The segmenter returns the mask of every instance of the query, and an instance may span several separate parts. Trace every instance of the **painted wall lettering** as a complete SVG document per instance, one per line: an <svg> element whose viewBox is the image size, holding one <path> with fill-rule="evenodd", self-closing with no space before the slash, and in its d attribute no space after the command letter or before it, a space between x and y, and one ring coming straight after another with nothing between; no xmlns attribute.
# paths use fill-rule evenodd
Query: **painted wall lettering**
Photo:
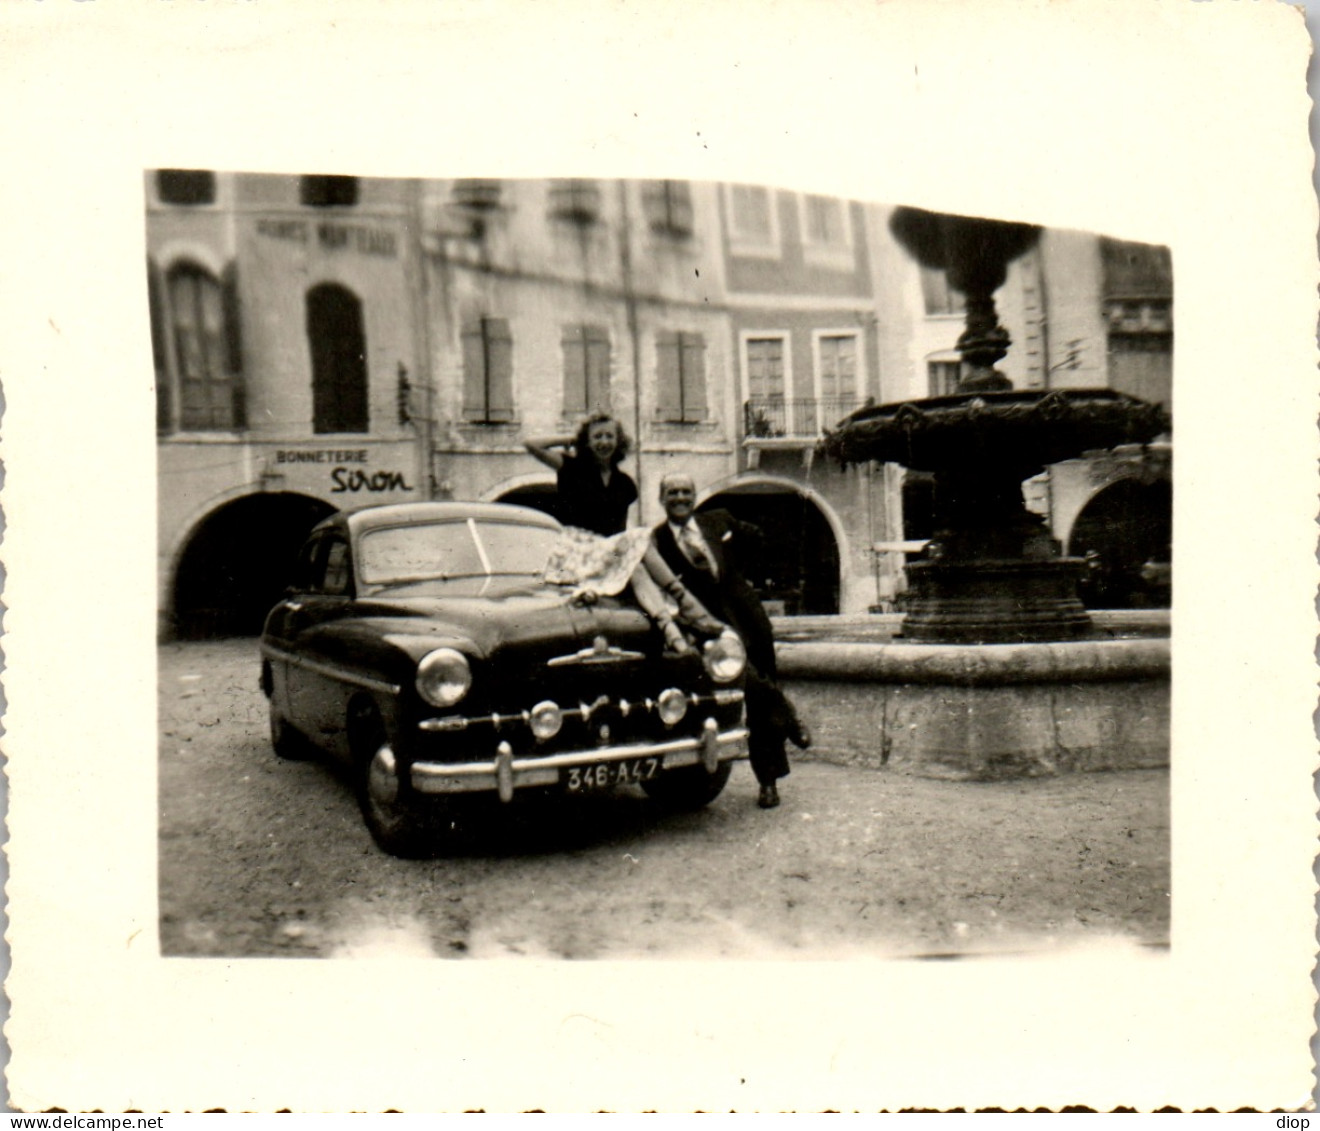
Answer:
<svg viewBox="0 0 1320 1131"><path fill-rule="evenodd" d="M345 249L351 247L363 254L394 256L396 252L395 234L387 230L357 225L349 225L325 221L317 225L317 238L322 247L333 250Z"/></svg>
<svg viewBox="0 0 1320 1131"><path fill-rule="evenodd" d="M413 489L405 480L402 473L395 471L379 471L371 475L360 469L350 469L337 466L332 473L333 486L330 493L359 492L365 490L372 493L396 490L409 491Z"/></svg>
<svg viewBox="0 0 1320 1131"><path fill-rule="evenodd" d="M300 220L258 219L256 226L258 234L272 238L304 243L308 242L308 225Z"/></svg>
<svg viewBox="0 0 1320 1131"><path fill-rule="evenodd" d="M315 239L321 248L332 251L354 250L361 254L393 257L397 255L397 242L395 233L387 229L355 224L347 224L323 220L315 225ZM312 240L313 228L303 220L263 218L256 221L256 232L264 237L306 244Z"/></svg>
<svg viewBox="0 0 1320 1131"><path fill-rule="evenodd" d="M325 449L321 450L276 450L276 463L360 463L364 464L368 462L368 449L344 450Z"/></svg>

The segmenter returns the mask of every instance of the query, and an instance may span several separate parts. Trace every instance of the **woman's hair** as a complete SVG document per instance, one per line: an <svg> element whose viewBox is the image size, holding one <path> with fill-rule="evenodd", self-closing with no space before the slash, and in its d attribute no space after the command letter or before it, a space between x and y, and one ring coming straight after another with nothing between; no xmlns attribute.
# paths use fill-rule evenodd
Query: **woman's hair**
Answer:
<svg viewBox="0 0 1320 1131"><path fill-rule="evenodd" d="M617 466L627 455L630 449L630 439L622 424L618 419L607 413L595 413L586 419L580 427L574 439L574 447L578 457L586 457L590 452L589 436L592 426L608 422L615 426L617 437L616 447L611 459L611 466Z"/></svg>

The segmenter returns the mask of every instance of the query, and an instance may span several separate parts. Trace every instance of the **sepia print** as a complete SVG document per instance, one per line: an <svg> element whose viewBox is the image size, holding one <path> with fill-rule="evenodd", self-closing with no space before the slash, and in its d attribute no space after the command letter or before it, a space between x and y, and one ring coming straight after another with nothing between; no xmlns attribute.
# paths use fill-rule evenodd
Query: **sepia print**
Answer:
<svg viewBox="0 0 1320 1131"><path fill-rule="evenodd" d="M1301 1108L1313 1087L1315 228L1302 18L1286 5L1091 3L743 5L445 7L329 0L318 6L11 5L2 132L20 174L3 180L4 626L11 1106L27 1111L875 1111L905 1108Z"/></svg>
<svg viewBox="0 0 1320 1131"><path fill-rule="evenodd" d="M602 958L986 955L1112 941L1169 945L1169 619L1172 537L1173 272L1169 249L1095 234L963 218L763 186L664 180L424 180L155 169L146 175L148 263L157 394L160 521L161 941L163 954ZM708 619L676 628L633 590L554 566L556 528L512 504L606 536L666 531L665 482L686 475L727 573L740 572L770 623L725 604L723 580L692 583ZM795 745L790 777L759 764L758 675L779 678ZM592 462L585 420L632 446L613 466L623 508L555 469ZM747 679L724 654L721 616L746 638Z"/></svg>

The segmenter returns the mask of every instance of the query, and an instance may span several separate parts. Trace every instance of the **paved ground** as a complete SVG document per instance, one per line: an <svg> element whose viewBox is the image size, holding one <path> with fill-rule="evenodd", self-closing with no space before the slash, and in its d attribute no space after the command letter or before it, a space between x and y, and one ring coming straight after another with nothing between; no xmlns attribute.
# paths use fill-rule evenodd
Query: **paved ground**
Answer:
<svg viewBox="0 0 1320 1131"><path fill-rule="evenodd" d="M781 809L758 811L751 770L739 765L725 794L702 813L671 817L637 793L498 813L450 858L411 862L392 859L374 848L346 783L324 764L279 762L268 746L265 702L258 689L255 641L170 644L160 648L160 932L164 954L334 956L388 952L460 958L518 955L545 957L814 957L1031 950L1120 937L1133 943L1167 943L1169 924L1168 773L1151 769L988 784L933 781L800 759L784 785Z"/></svg>

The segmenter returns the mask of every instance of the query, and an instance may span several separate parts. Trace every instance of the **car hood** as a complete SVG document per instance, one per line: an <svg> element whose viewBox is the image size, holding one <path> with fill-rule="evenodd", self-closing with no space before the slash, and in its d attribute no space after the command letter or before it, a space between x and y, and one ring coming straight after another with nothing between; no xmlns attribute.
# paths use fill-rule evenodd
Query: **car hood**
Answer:
<svg viewBox="0 0 1320 1131"><path fill-rule="evenodd" d="M604 636L609 645L653 652L655 640L649 619L639 610L614 597L604 597L591 604L580 603L565 589L541 585L507 584L479 579L478 584L426 583L395 587L358 602L360 616L375 623L380 633L411 652L451 642L485 660L511 647L548 656L592 645L597 637Z"/></svg>

